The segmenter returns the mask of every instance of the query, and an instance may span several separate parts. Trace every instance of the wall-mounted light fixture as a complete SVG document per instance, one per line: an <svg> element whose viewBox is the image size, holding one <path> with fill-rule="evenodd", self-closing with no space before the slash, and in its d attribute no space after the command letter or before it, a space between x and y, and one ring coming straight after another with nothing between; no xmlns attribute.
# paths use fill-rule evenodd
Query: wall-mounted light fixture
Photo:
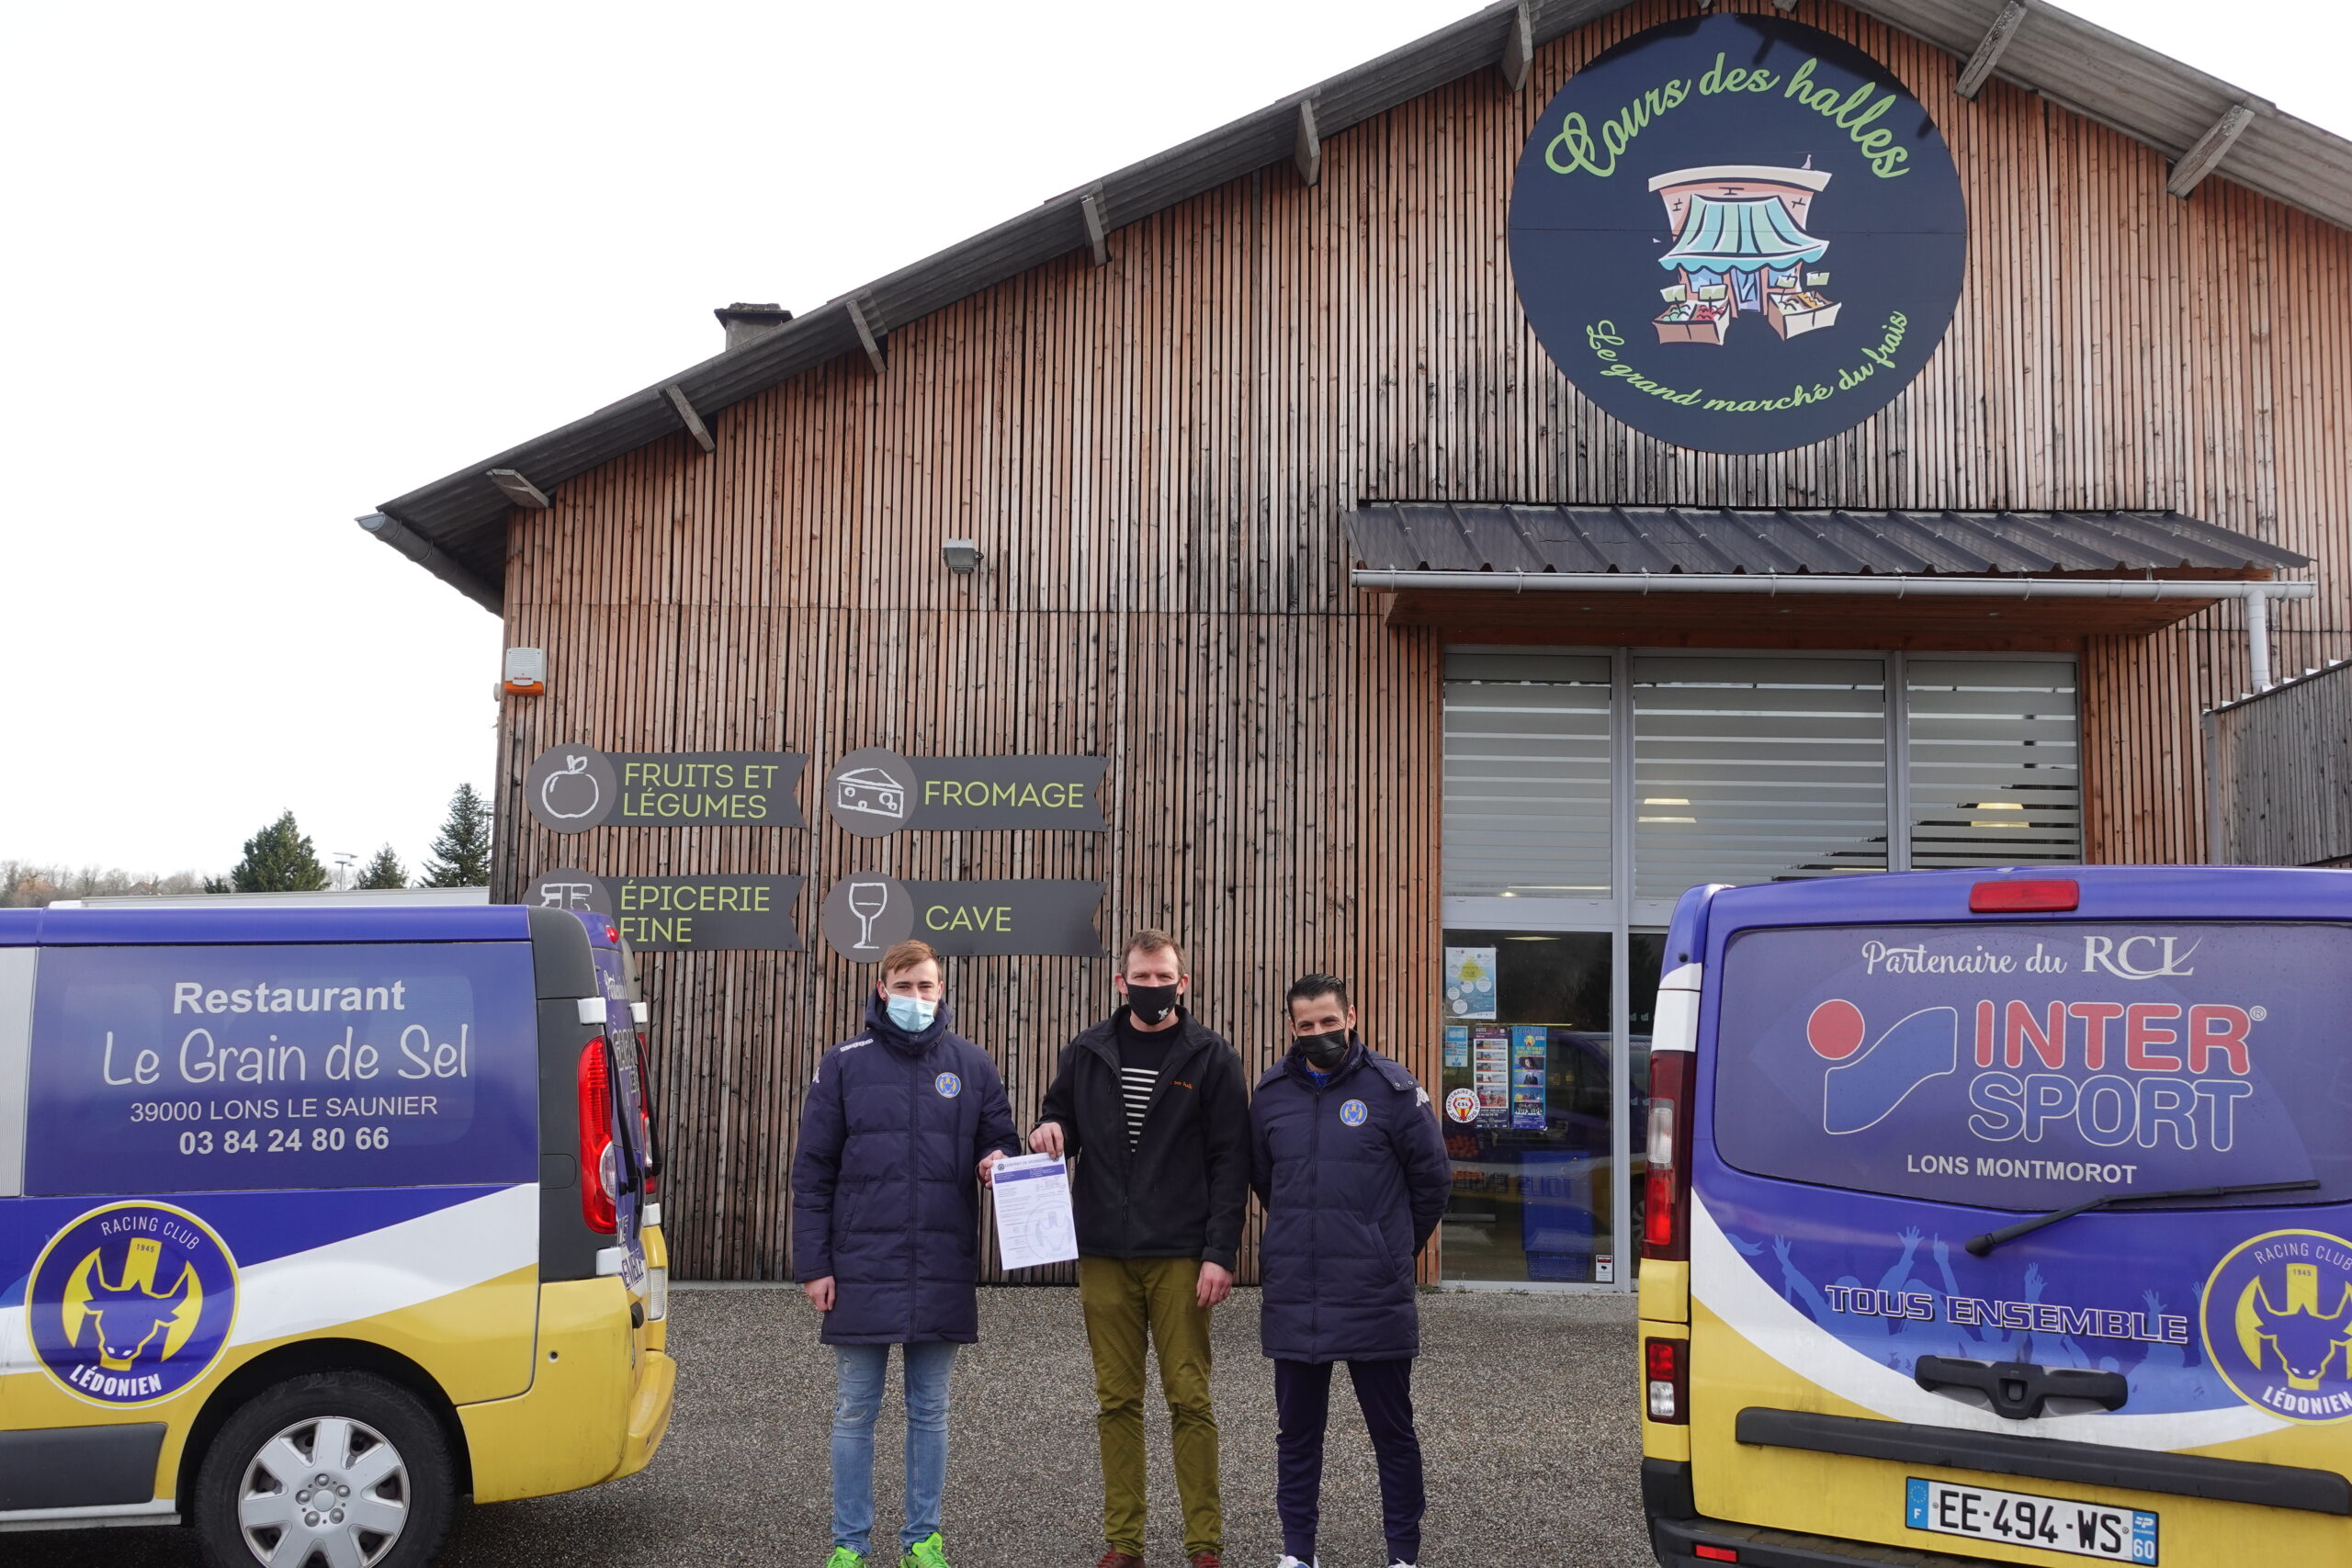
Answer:
<svg viewBox="0 0 2352 1568"><path fill-rule="evenodd" d="M943 560L950 571L961 574L974 573L982 557L975 539L947 539L942 545Z"/></svg>
<svg viewBox="0 0 2352 1568"><path fill-rule="evenodd" d="M504 650L503 693L507 695L530 696L544 694L547 671L547 656L543 649L514 646Z"/></svg>

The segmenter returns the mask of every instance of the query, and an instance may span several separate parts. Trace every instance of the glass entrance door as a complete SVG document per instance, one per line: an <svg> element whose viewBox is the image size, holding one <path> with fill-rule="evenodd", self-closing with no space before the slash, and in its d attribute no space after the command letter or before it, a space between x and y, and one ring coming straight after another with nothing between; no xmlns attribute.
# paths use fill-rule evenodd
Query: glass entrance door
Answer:
<svg viewBox="0 0 2352 1568"><path fill-rule="evenodd" d="M1445 934L1447 1021L1443 1024L1442 1108L1455 1185L1442 1229L1447 1279L1502 1282L1614 1283L1616 1275L1611 1179L1613 1087L1612 939L1609 933L1449 930Z"/></svg>
<svg viewBox="0 0 2352 1568"><path fill-rule="evenodd" d="M1625 987L1616 987L1618 938L1609 931L1539 931L1458 928L1446 931L1442 1113L1453 1174L1453 1193L1442 1226L1444 1279L1466 1283L1615 1285L1625 1278L1639 1224L1641 1160L1623 1158L1621 1115L1638 1127L1645 1114L1649 1030L1657 987L1664 933L1632 931L1624 948ZM1617 1094L1621 1066L1632 1090L1628 1102ZM1631 1234L1620 1238L1619 1215L1630 1217Z"/></svg>
<svg viewBox="0 0 2352 1568"><path fill-rule="evenodd" d="M1444 993L1442 1111L1456 1180L1442 1238L1448 1281L1627 1288L1639 1229L1650 1032L1666 924L1678 897L1695 883L1763 883L1932 865L2071 863L2080 857L2074 663L2070 659L2011 656L1450 648L1444 680Z"/></svg>

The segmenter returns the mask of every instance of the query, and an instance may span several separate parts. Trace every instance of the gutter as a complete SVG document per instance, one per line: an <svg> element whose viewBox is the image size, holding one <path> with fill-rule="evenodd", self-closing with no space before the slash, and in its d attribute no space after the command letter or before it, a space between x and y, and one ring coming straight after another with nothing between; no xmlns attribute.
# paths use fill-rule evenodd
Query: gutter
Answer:
<svg viewBox="0 0 2352 1568"><path fill-rule="evenodd" d="M358 525L379 541L390 547L494 615L503 617L503 596L461 563L393 517L378 511L355 519Z"/></svg>
<svg viewBox="0 0 2352 1568"><path fill-rule="evenodd" d="M1350 581L1358 589L1612 593L1733 593L1900 598L2086 599L2117 601L2239 600L2245 606L2253 685L2257 692L2271 686L2267 607L2272 599L2301 600L2316 596L2316 583L2292 581L1905 576L1848 574L1462 571L1356 570Z"/></svg>

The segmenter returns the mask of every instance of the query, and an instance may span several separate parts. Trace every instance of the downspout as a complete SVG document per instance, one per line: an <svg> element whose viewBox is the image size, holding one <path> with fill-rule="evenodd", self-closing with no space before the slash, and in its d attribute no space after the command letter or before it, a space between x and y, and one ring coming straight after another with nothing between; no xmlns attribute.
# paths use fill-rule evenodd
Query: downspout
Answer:
<svg viewBox="0 0 2352 1568"><path fill-rule="evenodd" d="M2259 694L2271 687L2270 641L2267 605L2270 594L2257 590L2244 596L2252 690Z"/></svg>

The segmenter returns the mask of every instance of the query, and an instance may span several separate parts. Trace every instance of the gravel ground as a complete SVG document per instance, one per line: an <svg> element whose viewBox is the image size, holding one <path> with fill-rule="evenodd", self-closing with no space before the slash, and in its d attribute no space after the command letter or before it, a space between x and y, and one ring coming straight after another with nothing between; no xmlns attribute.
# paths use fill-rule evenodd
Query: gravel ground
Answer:
<svg viewBox="0 0 2352 1568"><path fill-rule="evenodd" d="M682 1362L676 1415L665 1446L647 1472L610 1487L463 1511L440 1562L451 1568L537 1564L704 1567L821 1563L829 1543L828 1447L832 1371L797 1290L683 1288L674 1294L671 1345ZM1422 1562L1434 1567L1519 1562L1574 1568L1649 1568L1640 1506L1631 1299L1531 1294L1424 1292L1424 1351L1414 1383L1431 1498ZM1074 1289L1037 1287L981 1292L982 1341L960 1356L954 1376L952 1445L944 1530L957 1568L1091 1564L1102 1550L1091 1374ZM1215 1390L1221 1438L1228 1562L1259 1568L1281 1555L1272 1496L1274 1416L1269 1371L1256 1347L1256 1292L1245 1290L1216 1314ZM1368 1442L1342 1377L1335 1387L1319 1557L1329 1568L1385 1568L1375 1473ZM198 1559L185 1531L141 1529L11 1538L0 1560L40 1561L46 1568L193 1568ZM1166 1424L1155 1390L1148 1405L1152 1506L1148 1558L1164 1568L1183 1562ZM896 1365L877 1432L876 1562L896 1547L902 1421Z"/></svg>

